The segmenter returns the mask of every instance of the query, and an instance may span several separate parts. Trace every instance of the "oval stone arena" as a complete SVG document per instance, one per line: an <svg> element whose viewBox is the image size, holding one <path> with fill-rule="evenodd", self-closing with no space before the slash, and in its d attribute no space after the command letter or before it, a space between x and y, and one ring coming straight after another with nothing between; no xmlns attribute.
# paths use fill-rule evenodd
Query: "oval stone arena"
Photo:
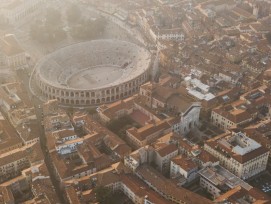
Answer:
<svg viewBox="0 0 271 204"><path fill-rule="evenodd" d="M43 97L47 99L57 99L62 105L87 106L94 106L115 101L130 96L138 91L140 86L144 83L149 80L149 70L151 66L151 54L144 48L132 43L118 40L94 40L87 42L79 43L62 48L52 53L45 57L37 64L34 77Z"/></svg>

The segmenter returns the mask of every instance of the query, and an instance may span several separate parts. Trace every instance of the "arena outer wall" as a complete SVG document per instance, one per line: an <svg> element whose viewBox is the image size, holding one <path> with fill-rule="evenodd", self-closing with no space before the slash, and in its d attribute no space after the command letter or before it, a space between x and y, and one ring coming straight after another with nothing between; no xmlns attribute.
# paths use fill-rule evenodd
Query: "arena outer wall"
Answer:
<svg viewBox="0 0 271 204"><path fill-rule="evenodd" d="M51 56L49 55L38 64L36 68L35 75L35 79L36 83L40 90L42 96L49 100L50 99L57 99L62 105L69 106L97 106L101 104L107 103L111 103L118 100L129 97L137 92L142 84L149 80L149 77L151 65L151 55L145 50L148 54L149 59L144 59L147 61L140 68L136 67L138 63L134 61L135 67L134 68L137 72L137 74L133 74L133 70L126 79L119 80L115 83L113 83L100 87L91 88L83 87L81 89L62 86L44 78L40 70L41 70ZM137 53L140 54L142 48L134 44L122 41L119 43L127 43L128 47L132 45L138 48ZM57 53L62 51L59 50L53 53L57 56ZM76 49L73 49L71 44L71 46L67 46L76 52ZM140 60L142 56L141 56L136 60ZM116 64L116 62L112 62L112 64ZM67 48L61 48L62 50Z"/></svg>

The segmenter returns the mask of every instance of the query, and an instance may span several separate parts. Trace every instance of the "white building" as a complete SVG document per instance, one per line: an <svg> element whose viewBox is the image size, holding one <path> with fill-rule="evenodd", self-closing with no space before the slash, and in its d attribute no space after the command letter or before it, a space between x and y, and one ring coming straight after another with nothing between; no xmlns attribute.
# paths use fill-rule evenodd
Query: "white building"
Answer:
<svg viewBox="0 0 271 204"><path fill-rule="evenodd" d="M79 139L71 140L67 141L63 143L61 142L57 142L56 145L56 150L59 154L63 155L71 153L76 151L78 149L76 149L78 145L82 144L84 139L82 138L77 138Z"/></svg>
<svg viewBox="0 0 271 204"><path fill-rule="evenodd" d="M149 33L152 38L155 42L160 40L167 41L184 41L185 37L184 33L182 32L180 28L170 29L160 29L154 26L150 29L149 28Z"/></svg>
<svg viewBox="0 0 271 204"><path fill-rule="evenodd" d="M64 142L67 141L74 140L78 138L76 134L73 129L62 129L58 131L54 131L53 133L56 139L56 140Z"/></svg>
<svg viewBox="0 0 271 204"><path fill-rule="evenodd" d="M192 159L183 155L180 155L171 159L170 168L170 177L172 178L176 178L180 176L183 176L186 180L186 182L190 182L196 178L197 178L198 166Z"/></svg>
<svg viewBox="0 0 271 204"><path fill-rule="evenodd" d="M262 172L266 170L269 153L269 150L258 143L252 139L251 139L244 134L240 132L236 133L232 132L228 132L218 136L207 141L204 145L204 149L214 156L219 159L221 165L227 169L234 174L243 179L247 179Z"/></svg>
<svg viewBox="0 0 271 204"><path fill-rule="evenodd" d="M150 149L149 146L145 146L133 152L129 155L124 157L124 165L131 169L131 170L135 171L137 167L138 167L142 164L146 163L151 160L151 152L153 151L151 147Z"/></svg>
<svg viewBox="0 0 271 204"><path fill-rule="evenodd" d="M199 125L199 118L201 106L201 105L202 104L194 102L183 114L182 112L180 117L177 117L171 120L169 120L170 125L172 125L172 131L178 134L185 135L189 133L190 131Z"/></svg>
<svg viewBox="0 0 271 204"><path fill-rule="evenodd" d="M169 172L170 168L170 162L171 158L172 158L178 155L178 149L176 145L174 144L164 144L155 151L154 161L158 168L160 172L165 173Z"/></svg>
<svg viewBox="0 0 271 204"><path fill-rule="evenodd" d="M168 31L170 32L163 32L165 33L159 32L157 35L157 40L161 40L176 41L184 41L185 37L183 33L177 32L172 32Z"/></svg>
<svg viewBox="0 0 271 204"><path fill-rule="evenodd" d="M223 80L227 82L229 82L233 84L233 85L237 84L237 83L240 78L239 74L235 72L228 72L220 71L219 73L219 77Z"/></svg>
<svg viewBox="0 0 271 204"><path fill-rule="evenodd" d="M237 127L237 126L246 124L250 122L256 117L258 113L258 109L252 109L247 105L245 101L238 100L228 105L218 107L213 109L211 115L211 120L213 124L221 129L226 130L230 128L231 127ZM224 100L229 100L226 98L224 98Z"/></svg>
<svg viewBox="0 0 271 204"><path fill-rule="evenodd" d="M187 88L186 88L189 94L195 98L200 100L204 100L208 101L214 98L216 96L209 92L210 86L201 82L201 81L195 78L190 77L192 76L187 76L185 79L186 84Z"/></svg>
<svg viewBox="0 0 271 204"><path fill-rule="evenodd" d="M222 167L218 165L214 166L207 167L199 171L200 179L200 186L208 191L215 198L238 186L240 186L249 191L249 190L253 188L247 183L242 180Z"/></svg>

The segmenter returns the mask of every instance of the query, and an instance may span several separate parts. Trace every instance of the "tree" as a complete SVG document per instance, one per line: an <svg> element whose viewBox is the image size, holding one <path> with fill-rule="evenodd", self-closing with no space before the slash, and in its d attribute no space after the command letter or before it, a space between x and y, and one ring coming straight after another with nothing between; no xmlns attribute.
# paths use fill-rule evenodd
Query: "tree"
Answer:
<svg viewBox="0 0 271 204"><path fill-rule="evenodd" d="M113 192L109 188L101 186L99 186L95 188L94 193L95 191L97 201L101 204L111 204L111 200L113 197Z"/></svg>

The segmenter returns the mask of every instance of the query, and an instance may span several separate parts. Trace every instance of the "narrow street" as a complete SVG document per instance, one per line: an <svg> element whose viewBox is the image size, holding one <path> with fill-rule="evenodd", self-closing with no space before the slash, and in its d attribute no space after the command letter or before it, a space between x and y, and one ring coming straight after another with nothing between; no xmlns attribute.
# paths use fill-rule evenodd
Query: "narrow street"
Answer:
<svg viewBox="0 0 271 204"><path fill-rule="evenodd" d="M39 130L40 134L39 135L41 148L45 158L45 163L48 169L52 183L55 189L59 199L63 204L66 203L65 200L64 192L60 189L59 183L56 178L56 177L50 156L48 152L48 150L46 146L46 138L44 128L41 124L42 124L43 118L42 108L38 108L42 106L43 102L39 100L36 96L32 95L28 85L29 81L29 77L27 72L25 71L27 70L18 70L17 73L18 76L21 80L22 84L23 84L25 89L26 89L35 109L36 114L39 126Z"/></svg>

